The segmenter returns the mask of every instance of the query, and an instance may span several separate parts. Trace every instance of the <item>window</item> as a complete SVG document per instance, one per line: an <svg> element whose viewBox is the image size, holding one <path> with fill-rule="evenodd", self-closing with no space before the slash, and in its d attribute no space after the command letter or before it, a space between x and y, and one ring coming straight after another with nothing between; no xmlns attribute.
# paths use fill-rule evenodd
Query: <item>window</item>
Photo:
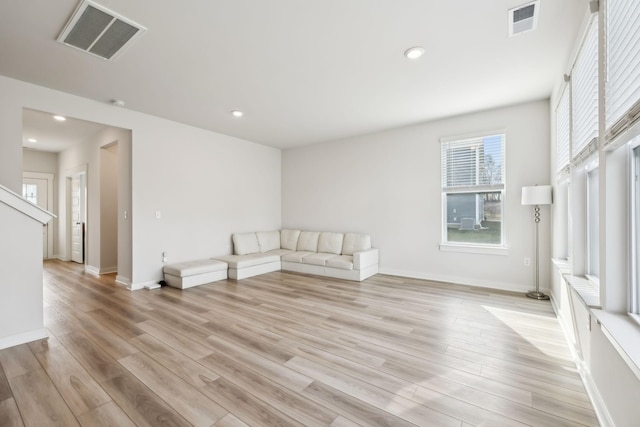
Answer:
<svg viewBox="0 0 640 427"><path fill-rule="evenodd" d="M595 144L598 136L598 23L594 18L584 40L583 44L572 72L572 118L573 152L574 158L579 155L591 144Z"/></svg>
<svg viewBox="0 0 640 427"><path fill-rule="evenodd" d="M640 3L636 1L611 0L606 2L606 55L607 75L605 87L606 92L605 103L607 136L611 140L623 132L628 125L629 116L633 118L633 114L627 115L628 111L639 110L638 101L640 97L640 57L637 53L640 48L640 31L636 30L640 27Z"/></svg>
<svg viewBox="0 0 640 427"><path fill-rule="evenodd" d="M587 171L586 178L586 189L587 195L586 199L587 211L587 242L586 247L587 271L587 275L595 281L599 278L599 169L596 167Z"/></svg>
<svg viewBox="0 0 640 427"><path fill-rule="evenodd" d="M505 137L503 133L485 136L462 139L443 139L441 148L443 206L443 242L475 246L504 246L503 208L504 186L504 159Z"/></svg>
<svg viewBox="0 0 640 427"><path fill-rule="evenodd" d="M30 202L34 204L37 204L37 185L35 184L23 184L23 198Z"/></svg>

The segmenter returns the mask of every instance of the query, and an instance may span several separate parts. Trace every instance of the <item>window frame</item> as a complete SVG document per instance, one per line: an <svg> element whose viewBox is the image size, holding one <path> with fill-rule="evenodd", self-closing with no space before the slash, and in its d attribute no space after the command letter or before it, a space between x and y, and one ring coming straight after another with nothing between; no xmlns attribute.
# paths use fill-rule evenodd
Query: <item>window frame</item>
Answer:
<svg viewBox="0 0 640 427"><path fill-rule="evenodd" d="M441 251L450 252L459 252L485 254L508 255L508 247L506 243L506 156L506 145L507 133L504 129L492 131L440 138L441 152L441 205L442 209L441 218L441 241L439 246ZM500 193L500 208L501 212L500 231L500 244L448 241L448 211L447 196L451 194L484 194L486 193ZM445 153L445 145L453 143L462 143L466 141L481 140L497 136L501 137L501 183L495 184L484 184L453 186L446 186L447 165Z"/></svg>
<svg viewBox="0 0 640 427"><path fill-rule="evenodd" d="M629 161L630 165L629 170L629 202L630 215L629 225L631 232L631 237L629 243L630 247L629 280L629 315L640 324L640 138L637 138L628 144Z"/></svg>
<svg viewBox="0 0 640 427"><path fill-rule="evenodd" d="M585 276L594 284L599 288L599 277L600 273L599 260L600 259L599 252L600 243L599 230L600 232L599 219L600 192L599 177L600 172L598 160L596 159L587 163L584 174L585 184L585 201L584 205L585 213ZM590 205L593 203L591 185L595 182L596 186L595 193L597 197L595 201L595 206ZM593 241L597 244L595 248L591 245ZM590 176L594 173L596 173L595 179ZM593 212L595 212L595 218L591 217ZM595 259L592 258L595 253ZM592 224L595 229L592 229Z"/></svg>

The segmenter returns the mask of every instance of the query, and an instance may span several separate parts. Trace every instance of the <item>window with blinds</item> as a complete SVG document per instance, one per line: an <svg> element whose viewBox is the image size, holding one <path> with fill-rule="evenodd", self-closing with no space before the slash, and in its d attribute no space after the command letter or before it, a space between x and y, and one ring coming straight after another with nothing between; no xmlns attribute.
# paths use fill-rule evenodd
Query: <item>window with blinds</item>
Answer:
<svg viewBox="0 0 640 427"><path fill-rule="evenodd" d="M556 155L557 171L561 172L569 166L570 156L570 112L569 95L570 89L567 84L556 109Z"/></svg>
<svg viewBox="0 0 640 427"><path fill-rule="evenodd" d="M579 161L597 149L598 127L598 24L597 19L593 19L589 28L572 72L572 114L573 158Z"/></svg>
<svg viewBox="0 0 640 427"><path fill-rule="evenodd" d="M617 137L640 118L640 49L640 2L633 0L608 0L606 4L606 57L607 75L605 89L606 93L605 100L607 140L611 140Z"/></svg>
<svg viewBox="0 0 640 427"><path fill-rule="evenodd" d="M472 138L441 141L441 161L443 201L443 242L473 245L503 245L504 237L503 218L503 196L505 185L505 169L504 164L505 134L496 134Z"/></svg>

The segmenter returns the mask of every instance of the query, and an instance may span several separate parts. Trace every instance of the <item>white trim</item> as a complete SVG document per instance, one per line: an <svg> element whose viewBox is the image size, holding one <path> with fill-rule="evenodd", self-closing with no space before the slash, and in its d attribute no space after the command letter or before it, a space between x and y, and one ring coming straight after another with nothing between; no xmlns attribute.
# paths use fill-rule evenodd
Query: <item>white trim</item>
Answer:
<svg viewBox="0 0 640 427"><path fill-rule="evenodd" d="M48 334L46 328L40 328L34 330L17 334L12 335L5 337L0 338L0 350L22 344L34 341L36 340L48 338Z"/></svg>
<svg viewBox="0 0 640 427"><path fill-rule="evenodd" d="M127 287L129 290L134 291L143 289L147 286L153 286L157 284L161 279L157 279L159 280L152 280L143 282L135 283L130 283Z"/></svg>
<svg viewBox="0 0 640 427"><path fill-rule="evenodd" d="M466 253L477 254L498 255L505 256L509 255L509 246L474 245L462 244L457 244L450 242L442 242L438 245L441 252L451 252Z"/></svg>
<svg viewBox="0 0 640 427"><path fill-rule="evenodd" d="M440 143L447 142L462 141L483 138L488 136L503 135L506 142L507 128L501 128L503 129L498 129L468 133L450 136L440 138Z"/></svg>
<svg viewBox="0 0 640 427"><path fill-rule="evenodd" d="M460 277L445 275L437 275L421 272L402 270L380 268L379 274L391 275L395 276L432 281L449 283L453 285L462 285L480 288L487 288L512 292L521 293L525 293L531 290L531 284L516 284L513 282L503 282L488 280L484 280L477 278ZM548 289L541 289L541 291L548 292Z"/></svg>
<svg viewBox="0 0 640 427"><path fill-rule="evenodd" d="M85 272L99 277L100 275L100 269L97 267L86 264L85 267Z"/></svg>
<svg viewBox="0 0 640 427"><path fill-rule="evenodd" d="M108 274L117 273L118 269L118 267L117 266L114 266L110 267L100 268L100 274Z"/></svg>
<svg viewBox="0 0 640 427"><path fill-rule="evenodd" d="M115 282L128 288L132 287L131 286L131 279L123 276L117 275L116 274Z"/></svg>

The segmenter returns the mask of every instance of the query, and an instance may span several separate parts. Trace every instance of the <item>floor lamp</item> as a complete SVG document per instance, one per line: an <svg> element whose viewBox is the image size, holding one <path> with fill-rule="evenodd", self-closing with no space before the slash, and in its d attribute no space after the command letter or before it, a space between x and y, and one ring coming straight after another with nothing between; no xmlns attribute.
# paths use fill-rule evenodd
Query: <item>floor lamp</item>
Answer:
<svg viewBox="0 0 640 427"><path fill-rule="evenodd" d="M552 204L552 187L549 185L545 185L537 186L523 187L522 190L522 194L521 205L534 205L535 237L535 248L536 252L535 263L535 290L527 293L526 296L534 299L543 300L548 300L549 296L539 291L539 237L540 205L548 205Z"/></svg>

